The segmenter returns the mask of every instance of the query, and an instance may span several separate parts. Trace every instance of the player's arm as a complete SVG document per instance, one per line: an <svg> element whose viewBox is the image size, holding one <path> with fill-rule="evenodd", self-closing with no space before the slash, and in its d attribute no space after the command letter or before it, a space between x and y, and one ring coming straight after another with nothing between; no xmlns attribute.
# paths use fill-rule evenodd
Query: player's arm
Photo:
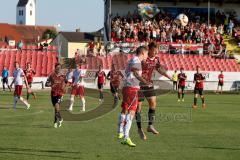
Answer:
<svg viewBox="0 0 240 160"><path fill-rule="evenodd" d="M26 86L27 89L29 89L29 85L26 77L24 73L23 76Z"/></svg>
<svg viewBox="0 0 240 160"><path fill-rule="evenodd" d="M151 83L146 80L138 73L138 69L132 68L133 75L141 82L146 85L153 85Z"/></svg>
<svg viewBox="0 0 240 160"><path fill-rule="evenodd" d="M94 83L96 83L96 80L98 76L98 70L95 75Z"/></svg>
<svg viewBox="0 0 240 160"><path fill-rule="evenodd" d="M107 76L104 71L104 85L106 85L106 82Z"/></svg>
<svg viewBox="0 0 240 160"><path fill-rule="evenodd" d="M171 76L167 74L167 72L163 67L163 65L162 67L159 63L156 68L157 72L162 75L166 77L167 78L172 81L172 77Z"/></svg>
<svg viewBox="0 0 240 160"><path fill-rule="evenodd" d="M12 88L12 87L15 82L15 78L13 78L13 80L11 84L10 83L10 88Z"/></svg>
<svg viewBox="0 0 240 160"><path fill-rule="evenodd" d="M119 71L120 73L121 78L124 79L124 76L121 71Z"/></svg>
<svg viewBox="0 0 240 160"><path fill-rule="evenodd" d="M45 84L46 87L51 87L52 83L51 85L51 76L49 77L48 78Z"/></svg>

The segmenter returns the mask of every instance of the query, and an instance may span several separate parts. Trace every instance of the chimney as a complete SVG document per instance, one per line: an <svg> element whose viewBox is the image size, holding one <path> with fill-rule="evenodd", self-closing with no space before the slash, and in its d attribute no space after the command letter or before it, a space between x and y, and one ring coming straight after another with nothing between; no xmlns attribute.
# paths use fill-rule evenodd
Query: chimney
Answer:
<svg viewBox="0 0 240 160"><path fill-rule="evenodd" d="M78 28L77 27L76 32L80 32L80 28Z"/></svg>

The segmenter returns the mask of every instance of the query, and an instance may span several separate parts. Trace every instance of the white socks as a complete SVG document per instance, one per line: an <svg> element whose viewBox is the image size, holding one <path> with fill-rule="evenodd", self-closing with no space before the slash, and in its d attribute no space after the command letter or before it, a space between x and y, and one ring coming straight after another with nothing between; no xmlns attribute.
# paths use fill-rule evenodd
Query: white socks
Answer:
<svg viewBox="0 0 240 160"><path fill-rule="evenodd" d="M16 109L16 105L19 98L16 96L14 98L14 103L13 108Z"/></svg>
<svg viewBox="0 0 240 160"><path fill-rule="evenodd" d="M82 111L85 111L85 105L86 101L85 103L85 98L83 97L81 98L82 104Z"/></svg>
<svg viewBox="0 0 240 160"><path fill-rule="evenodd" d="M123 133L123 129L125 122L126 115L122 113L121 112L119 116L118 129L118 133Z"/></svg>
<svg viewBox="0 0 240 160"><path fill-rule="evenodd" d="M133 118L135 117L133 116L132 115L128 113L126 116L126 123L124 127L124 139L125 139L129 138L129 134L131 127Z"/></svg>
<svg viewBox="0 0 240 160"><path fill-rule="evenodd" d="M29 105L29 103L22 97L20 97L20 101L25 105L26 105L27 108Z"/></svg>
<svg viewBox="0 0 240 160"><path fill-rule="evenodd" d="M74 100L74 96L71 96L70 99L70 103L69 110L72 111L73 109Z"/></svg>

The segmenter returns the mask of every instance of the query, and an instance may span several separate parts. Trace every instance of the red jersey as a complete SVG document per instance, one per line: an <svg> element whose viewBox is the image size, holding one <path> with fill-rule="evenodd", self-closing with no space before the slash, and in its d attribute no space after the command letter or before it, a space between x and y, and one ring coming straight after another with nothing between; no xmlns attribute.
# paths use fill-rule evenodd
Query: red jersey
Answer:
<svg viewBox="0 0 240 160"><path fill-rule="evenodd" d="M142 63L142 77L147 80L147 81L152 82L152 76L154 69L155 69L160 65L160 61L159 57L149 58L149 57L144 61Z"/></svg>
<svg viewBox="0 0 240 160"><path fill-rule="evenodd" d="M204 85L203 84L203 80L205 80L205 77L200 73L195 73L194 76L195 85L195 89L203 89Z"/></svg>
<svg viewBox="0 0 240 160"><path fill-rule="evenodd" d="M106 75L104 71L99 72L99 70L96 74L97 79L98 77L98 82L99 84L103 84L105 81L105 77Z"/></svg>
<svg viewBox="0 0 240 160"><path fill-rule="evenodd" d="M182 87L185 87L186 83L186 78L188 77L184 74L186 73L180 73L178 74L178 78L179 84L178 85Z"/></svg>
<svg viewBox="0 0 240 160"><path fill-rule="evenodd" d="M26 76L28 83L32 83L33 81L33 77L35 74L35 70L34 70L30 68L31 69L28 69L24 70L24 72Z"/></svg>
<svg viewBox="0 0 240 160"><path fill-rule="evenodd" d="M51 83L51 95L54 96L63 96L65 93L65 75L58 75L54 72L49 76L48 81L49 82Z"/></svg>
<svg viewBox="0 0 240 160"><path fill-rule="evenodd" d="M115 86L119 86L120 84L121 78L123 78L123 74L119 71L110 71L107 76L108 77L110 77L110 81L111 85Z"/></svg>
<svg viewBox="0 0 240 160"><path fill-rule="evenodd" d="M223 74L219 74L218 77L220 83L223 83L224 81L224 75Z"/></svg>

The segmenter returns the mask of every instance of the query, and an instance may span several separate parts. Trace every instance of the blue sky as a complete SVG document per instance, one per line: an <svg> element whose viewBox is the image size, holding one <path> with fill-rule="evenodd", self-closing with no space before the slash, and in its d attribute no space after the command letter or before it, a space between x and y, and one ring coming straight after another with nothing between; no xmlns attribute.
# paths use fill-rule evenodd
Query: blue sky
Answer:
<svg viewBox="0 0 240 160"><path fill-rule="evenodd" d="M86 32L95 31L103 27L104 11L103 0L37 0L37 6L36 21L37 25L50 25L59 24L61 25L60 30L69 31L75 31L76 28L80 28L81 30ZM0 7L0 23L5 23L16 24L16 7L18 0L5 0Z"/></svg>

